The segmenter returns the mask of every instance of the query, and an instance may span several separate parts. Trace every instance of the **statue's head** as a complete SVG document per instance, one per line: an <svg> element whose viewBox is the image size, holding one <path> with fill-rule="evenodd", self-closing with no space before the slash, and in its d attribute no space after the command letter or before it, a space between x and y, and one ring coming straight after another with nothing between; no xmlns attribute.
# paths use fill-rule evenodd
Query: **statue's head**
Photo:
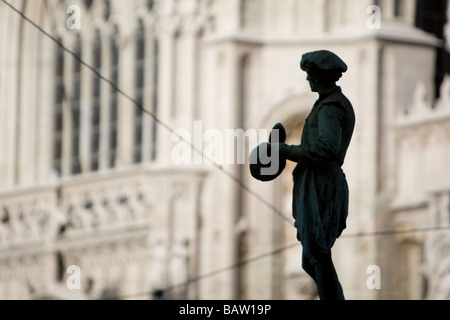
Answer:
<svg viewBox="0 0 450 320"><path fill-rule="evenodd" d="M340 79L343 73L347 71L347 65L335 54L327 50L320 50L303 54L300 64L300 68L308 74L307 79L309 81L312 91L321 93L331 87L334 87L336 82Z"/></svg>

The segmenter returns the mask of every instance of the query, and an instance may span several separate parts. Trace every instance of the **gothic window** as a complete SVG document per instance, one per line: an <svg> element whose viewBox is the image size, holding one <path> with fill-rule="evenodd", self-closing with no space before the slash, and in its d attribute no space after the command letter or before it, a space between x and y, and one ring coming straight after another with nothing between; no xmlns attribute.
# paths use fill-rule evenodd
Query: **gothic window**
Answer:
<svg viewBox="0 0 450 320"><path fill-rule="evenodd" d="M154 7L154 0L147 0L147 7L149 11L152 11Z"/></svg>
<svg viewBox="0 0 450 320"><path fill-rule="evenodd" d="M58 251L56 254L55 261L56 259L56 279L59 283L63 282L65 274L66 274L66 269L64 255L60 252Z"/></svg>
<svg viewBox="0 0 450 320"><path fill-rule="evenodd" d="M245 55L241 58L239 70L240 73L239 78L240 82L239 86L240 90L239 95L239 106L240 104L239 110L240 128L244 128L245 124L244 122L245 116L245 111L249 106L250 95L249 88L248 84L251 83L251 63L249 55Z"/></svg>
<svg viewBox="0 0 450 320"><path fill-rule="evenodd" d="M142 161L143 157L142 150L143 126L143 112L144 102L145 68L145 29L144 24L142 20L140 20L136 39L136 51L135 58L136 56L135 69L135 96L139 106L135 108L134 119L134 144L133 159L134 163L138 163Z"/></svg>
<svg viewBox="0 0 450 320"><path fill-rule="evenodd" d="M77 174L81 172L80 159L80 139L81 129L80 125L81 119L81 107L80 103L81 93L81 63L77 59L73 59L72 85L71 114L72 127L71 156L71 174ZM77 35L74 52L77 56L81 56L81 40L79 35Z"/></svg>
<svg viewBox="0 0 450 320"><path fill-rule="evenodd" d="M194 79L194 92L195 96L194 105L194 118L198 120L201 116L201 103L200 99L201 85L201 81L203 53L202 42L204 32L203 30L199 30L196 35L195 56L195 64L194 68L195 72Z"/></svg>
<svg viewBox="0 0 450 320"><path fill-rule="evenodd" d="M153 85L152 96L152 110L153 114L157 115L158 105L158 93L159 85L158 87L159 67L158 69L159 63L159 44L158 39L156 36L153 41L153 77L152 81ZM157 128L157 124L153 119L151 128L152 132L152 140L151 159L154 160L156 159L156 150Z"/></svg>
<svg viewBox="0 0 450 320"><path fill-rule="evenodd" d="M394 16L397 17L401 16L401 1L399 0L395 0L394 3Z"/></svg>
<svg viewBox="0 0 450 320"><path fill-rule="evenodd" d="M93 74L92 101L90 119L91 130L90 135L90 167L91 171L97 171L99 168L99 157L100 135L100 121L101 99L101 79L97 75ZM102 48L100 32L97 30L94 38L93 49L93 67L99 72L101 68L101 58Z"/></svg>
<svg viewBox="0 0 450 320"><path fill-rule="evenodd" d="M104 17L105 21L109 20L111 13L111 4L109 0L106 0L105 3L104 13Z"/></svg>
<svg viewBox="0 0 450 320"><path fill-rule="evenodd" d="M90 9L90 8L92 4L93 0L84 0L86 8L89 9Z"/></svg>
<svg viewBox="0 0 450 320"><path fill-rule="evenodd" d="M113 88L111 88L110 98L109 115L109 140L108 138L109 145L108 150L109 154L108 163L109 167L114 167L115 165L117 153L118 112L118 95L117 91ZM117 42L117 38L119 31L117 26L116 26L112 37L110 41L111 59L111 80L117 87L119 80L119 61L120 57L119 52L119 47Z"/></svg>
<svg viewBox="0 0 450 320"><path fill-rule="evenodd" d="M54 111L53 128L54 133L53 150L53 167L57 174L61 176L62 166L62 150L63 128L63 104L65 95L64 88L64 52L62 48L58 46L56 53L55 81Z"/></svg>
<svg viewBox="0 0 450 320"><path fill-rule="evenodd" d="M182 85L182 77L177 77L177 73L184 59L184 56L180 49L180 30L177 30L173 36L172 61L173 66L172 67L172 73L171 75L173 83L171 112L171 116L174 117L176 116L180 106L180 100L178 96L180 86Z"/></svg>

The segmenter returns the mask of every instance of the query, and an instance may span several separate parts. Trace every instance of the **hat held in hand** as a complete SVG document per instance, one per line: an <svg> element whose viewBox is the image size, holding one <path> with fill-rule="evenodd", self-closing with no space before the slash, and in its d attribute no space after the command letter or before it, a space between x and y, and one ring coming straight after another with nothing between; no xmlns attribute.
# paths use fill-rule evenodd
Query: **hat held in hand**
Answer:
<svg viewBox="0 0 450 320"><path fill-rule="evenodd" d="M285 129L281 123L277 123L273 128L269 137L269 142L262 143L252 150L249 157L249 164L251 175L256 179L265 182L275 180L282 172L286 165L286 159L279 154L272 154L271 142L286 142L286 133Z"/></svg>

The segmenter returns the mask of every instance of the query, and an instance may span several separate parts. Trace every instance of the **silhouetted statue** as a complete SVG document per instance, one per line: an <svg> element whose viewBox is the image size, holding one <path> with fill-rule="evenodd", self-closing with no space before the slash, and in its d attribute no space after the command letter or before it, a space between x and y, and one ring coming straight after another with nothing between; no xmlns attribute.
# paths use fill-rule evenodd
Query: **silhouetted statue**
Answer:
<svg viewBox="0 0 450 320"><path fill-rule="evenodd" d="M286 159L298 163L293 173L294 184L293 191L293 215L297 232L297 238L303 245L302 267L316 282L320 300L344 300L344 294L332 261L331 248L346 226L349 193L345 174L341 168L354 130L355 118L353 107L336 83L347 70L346 64L336 55L330 51L322 50L303 54L300 64L301 69L307 73L312 92L316 92L320 95L305 122L300 145L288 145L283 141L270 143L270 158L282 168ZM261 145L250 154L250 171L255 178L266 182L277 177L280 172L264 177L254 173L268 161L262 161L267 155L261 154ZM278 123L274 129L281 128Z"/></svg>

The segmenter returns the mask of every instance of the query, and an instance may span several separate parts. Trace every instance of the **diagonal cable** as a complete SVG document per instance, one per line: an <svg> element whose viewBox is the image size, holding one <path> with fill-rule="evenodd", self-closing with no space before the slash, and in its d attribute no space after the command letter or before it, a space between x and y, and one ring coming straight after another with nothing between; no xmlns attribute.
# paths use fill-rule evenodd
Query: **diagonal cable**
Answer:
<svg viewBox="0 0 450 320"><path fill-rule="evenodd" d="M161 290L162 292L166 293L176 289L184 287L192 283L198 282L204 279L212 277L222 273L236 269L256 261L279 254L283 252L296 247L300 247L299 241L291 244L283 246L272 251L262 254L256 256L219 269L189 279L181 283L172 285ZM362 232L343 235L339 238L345 239L368 237L394 236L400 234L409 234L419 232L430 232L450 230L450 225L445 226L436 226L420 228L414 228L406 230L389 230L369 232ZM130 299L134 297L148 295L149 292L142 292L106 298L107 300L126 299Z"/></svg>

